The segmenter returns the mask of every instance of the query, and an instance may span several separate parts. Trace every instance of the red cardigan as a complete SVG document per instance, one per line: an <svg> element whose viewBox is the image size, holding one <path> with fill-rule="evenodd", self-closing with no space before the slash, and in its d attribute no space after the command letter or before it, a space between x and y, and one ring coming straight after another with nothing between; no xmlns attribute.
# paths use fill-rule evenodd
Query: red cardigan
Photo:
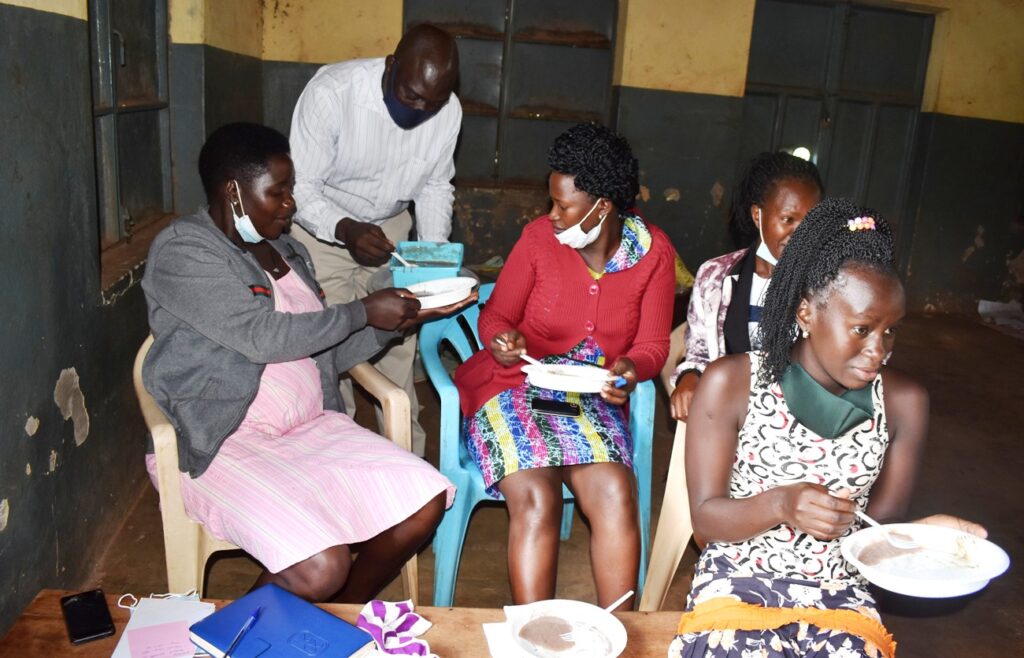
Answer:
<svg viewBox="0 0 1024 658"><path fill-rule="evenodd" d="M487 346L496 334L515 328L525 336L528 354L537 358L564 353L591 334L605 354L608 367L620 356L626 356L635 363L639 380L651 379L659 372L667 357L675 288L674 249L665 233L647 222L652 238L650 249L635 265L623 271L605 274L600 280L594 280L580 254L574 249L560 244L555 238L550 218L546 215L527 224L503 268L491 297L482 310L479 320L479 335L485 347L456 369L454 381L459 391L463 415L468 418L494 395L523 383L522 363L505 368L493 358Z"/></svg>

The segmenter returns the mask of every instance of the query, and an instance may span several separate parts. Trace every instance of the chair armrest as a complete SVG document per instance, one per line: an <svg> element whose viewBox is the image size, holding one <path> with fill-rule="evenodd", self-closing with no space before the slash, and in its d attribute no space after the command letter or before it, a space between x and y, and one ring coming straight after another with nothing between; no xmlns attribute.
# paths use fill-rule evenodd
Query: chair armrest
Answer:
<svg viewBox="0 0 1024 658"><path fill-rule="evenodd" d="M406 392L368 363L364 362L352 367L348 372L352 379L379 401L383 409L384 425L382 434L404 449L411 451L411 416L409 396Z"/></svg>

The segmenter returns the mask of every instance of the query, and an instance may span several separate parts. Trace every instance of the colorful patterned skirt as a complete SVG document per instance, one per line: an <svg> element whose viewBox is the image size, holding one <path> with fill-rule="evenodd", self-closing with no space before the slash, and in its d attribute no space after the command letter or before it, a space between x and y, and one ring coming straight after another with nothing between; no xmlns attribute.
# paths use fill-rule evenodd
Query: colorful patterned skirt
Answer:
<svg viewBox="0 0 1024 658"><path fill-rule="evenodd" d="M734 572L731 564L720 556L711 559L701 556L680 631L690 611L722 604L740 608L736 616L751 618L750 609L765 610L763 618L771 618L771 609L778 609L775 616L782 618L788 615L824 618L854 615L855 627L872 631L864 634L878 641L868 641L862 636L837 627L824 627L802 620L791 621L774 627L751 630L738 630L728 625L691 621L690 626L717 626L712 630L681 633L672 643L668 652L669 657L694 658L700 657L721 658L792 658L796 656L818 658L881 658L890 655L895 645L882 625L873 600L866 590L855 585L790 578L778 578L766 573ZM810 613L798 613L802 609Z"/></svg>
<svg viewBox="0 0 1024 658"><path fill-rule="evenodd" d="M505 477L518 471L533 468L612 462L632 467L632 442L629 434L624 408L607 403L597 394L586 394L548 390L532 386L527 381L519 386L503 391L486 402L464 425L468 449L480 469L489 494L498 498L497 484ZM541 361L553 364L573 364L582 361L601 366L605 360L598 346L589 337L563 356L547 356ZM534 398L564 401L578 405L582 412L577 418L542 414L533 411L531 403Z"/></svg>

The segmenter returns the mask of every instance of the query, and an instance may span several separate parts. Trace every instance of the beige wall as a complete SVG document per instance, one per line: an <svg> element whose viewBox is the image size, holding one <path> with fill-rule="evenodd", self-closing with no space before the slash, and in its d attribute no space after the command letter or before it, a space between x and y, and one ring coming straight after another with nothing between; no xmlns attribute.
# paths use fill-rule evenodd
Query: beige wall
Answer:
<svg viewBox="0 0 1024 658"><path fill-rule="evenodd" d="M0 0L0 4L22 7L55 13L81 19L87 19L87 0Z"/></svg>
<svg viewBox="0 0 1024 658"><path fill-rule="evenodd" d="M952 115L1024 123L1024 5L1024 0L934 0L926 3L942 10L937 14L923 110Z"/></svg>
<svg viewBox="0 0 1024 658"><path fill-rule="evenodd" d="M620 51L617 55L616 84L635 87L736 96L743 96L755 0L620 0L626 20L620 22ZM915 4L885 0L867 0L865 4L883 5L937 14L923 110L961 116L1024 123L1024 10L1024 0L927 0Z"/></svg>
<svg viewBox="0 0 1024 658"><path fill-rule="evenodd" d="M620 0L620 28L615 83L625 86L653 89L732 96L744 95L751 26L755 0ZM621 13L625 13L624 30L622 24Z"/></svg>
<svg viewBox="0 0 1024 658"><path fill-rule="evenodd" d="M392 52L402 33L402 0L293 0L287 3L267 2L264 15L263 58L267 60L312 63L325 63L349 59L383 56Z"/></svg>
<svg viewBox="0 0 1024 658"><path fill-rule="evenodd" d="M170 37L173 43L194 44L202 43L224 50L258 58L262 57L262 44L264 28L263 7L264 3L260 0L169 0Z"/></svg>
<svg viewBox="0 0 1024 658"><path fill-rule="evenodd" d="M388 54L401 35L402 0L293 0L283 3L254 0L169 0L171 33L173 43L202 43L267 60L320 63ZM620 23L614 83L632 87L742 97L755 0L620 0ZM1024 0L929 0L916 4L879 0L881 4L936 13L936 25L922 110L953 115L1024 123L1024 9ZM86 0L0 0L4 3L86 18Z"/></svg>

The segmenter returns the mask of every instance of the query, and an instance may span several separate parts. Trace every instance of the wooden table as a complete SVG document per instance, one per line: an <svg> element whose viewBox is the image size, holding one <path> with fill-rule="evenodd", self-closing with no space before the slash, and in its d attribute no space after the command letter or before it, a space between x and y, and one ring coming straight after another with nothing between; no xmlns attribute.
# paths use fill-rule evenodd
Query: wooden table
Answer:
<svg viewBox="0 0 1024 658"><path fill-rule="evenodd" d="M129 616L129 612L116 606L116 597L108 595L108 601L117 632L115 636L77 646L71 645L67 637L58 599L70 592L43 589L23 612L0 642L0 658L65 656L74 657L110 658ZM432 651L442 658L461 656L476 658L486 658L489 654L481 624L504 620L502 609L460 608L440 608L421 606L416 610L434 624L424 637L430 644ZM673 637L680 612L627 612L616 614L627 630L629 641L623 657L663 657ZM362 606L353 604L326 604L321 607L350 622L355 623ZM219 607L228 602L223 600L210 600Z"/></svg>

